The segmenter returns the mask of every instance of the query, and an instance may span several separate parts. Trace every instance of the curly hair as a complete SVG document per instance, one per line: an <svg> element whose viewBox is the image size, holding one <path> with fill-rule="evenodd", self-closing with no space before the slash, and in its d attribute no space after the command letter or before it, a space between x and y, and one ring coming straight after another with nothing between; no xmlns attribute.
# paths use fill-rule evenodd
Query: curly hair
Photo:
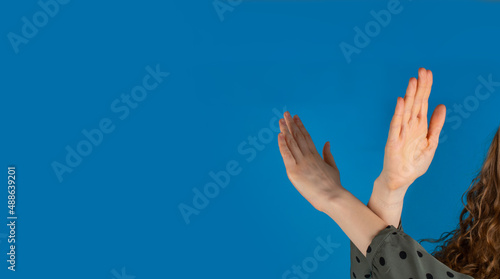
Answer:
<svg viewBox="0 0 500 279"><path fill-rule="evenodd" d="M448 267L456 271L473 277L477 279L500 279L500 126L488 150L485 160L477 175L472 181L468 189L462 196L462 203L464 207L460 215L459 222L455 230L442 234L440 239L436 240L424 239L418 242L426 241L434 243L443 241L443 244L436 247L432 255ZM466 204L463 202L466 194ZM445 241L450 235L453 236Z"/></svg>

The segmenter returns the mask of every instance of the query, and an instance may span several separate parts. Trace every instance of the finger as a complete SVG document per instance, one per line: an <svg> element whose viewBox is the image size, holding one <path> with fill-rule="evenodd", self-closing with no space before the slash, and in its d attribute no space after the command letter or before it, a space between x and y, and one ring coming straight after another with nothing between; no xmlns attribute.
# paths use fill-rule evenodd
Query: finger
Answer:
<svg viewBox="0 0 500 279"><path fill-rule="evenodd" d="M417 89L414 102L412 109L410 120L417 117L420 112L420 111L423 101L424 96L427 89L426 82L427 84L426 69L422 68L419 69L418 78Z"/></svg>
<svg viewBox="0 0 500 279"><path fill-rule="evenodd" d="M410 118L416 92L417 85L417 81L413 76L409 81L404 100L404 112L403 123L408 123Z"/></svg>
<svg viewBox="0 0 500 279"><path fill-rule="evenodd" d="M303 156L297 144L293 138L287 127L286 123L284 119L280 119L279 124L280 122L280 129L284 137L286 143L294 158L297 163Z"/></svg>
<svg viewBox="0 0 500 279"><path fill-rule="evenodd" d="M292 118L291 114L287 111L284 115L285 116L285 120L290 133L298 146L300 150L301 154L305 154L310 153L309 149L305 140L305 138L300 130L297 126Z"/></svg>
<svg viewBox="0 0 500 279"><path fill-rule="evenodd" d="M429 129L427 137L429 144L429 149L434 150L437 148L439 140L439 136L445 122L446 114L446 107L442 104L437 106L432 115L430 120Z"/></svg>
<svg viewBox="0 0 500 279"><path fill-rule="evenodd" d="M300 131L301 131L304 137L310 151L310 152L315 153L317 153L316 147L315 146L310 135L306 129L298 115L295 115L293 118Z"/></svg>
<svg viewBox="0 0 500 279"><path fill-rule="evenodd" d="M422 104L420 112L418 116L418 118L423 118L427 119L428 107L428 101L431 91L433 80L433 76L431 71L429 70L427 70L426 77L427 79L425 91L425 95L424 95Z"/></svg>
<svg viewBox="0 0 500 279"><path fill-rule="evenodd" d="M323 149L323 158L326 163L335 168L337 168L335 161L330 149L330 142L326 142Z"/></svg>
<svg viewBox="0 0 500 279"><path fill-rule="evenodd" d="M278 135L278 139L279 149L284 162L286 168L295 164L297 164L296 163L295 159L286 142L285 135L284 133L279 133Z"/></svg>
<svg viewBox="0 0 500 279"><path fill-rule="evenodd" d="M404 114L404 108L405 106L404 99L400 97L398 97L394 115L391 121L390 125L389 136L389 140L395 140L399 138Z"/></svg>
<svg viewBox="0 0 500 279"><path fill-rule="evenodd" d="M282 133L289 132L289 130L286 124L286 123L285 119L281 118L279 121L280 130Z"/></svg>

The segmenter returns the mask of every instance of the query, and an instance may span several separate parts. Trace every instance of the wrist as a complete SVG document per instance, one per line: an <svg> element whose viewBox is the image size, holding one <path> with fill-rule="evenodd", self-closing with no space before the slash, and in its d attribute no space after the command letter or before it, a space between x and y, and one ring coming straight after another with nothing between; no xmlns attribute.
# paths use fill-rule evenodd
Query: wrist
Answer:
<svg viewBox="0 0 500 279"><path fill-rule="evenodd" d="M376 180L377 184L378 184L389 190L394 191L401 189L405 189L405 190L412 184L414 180L412 180L408 177L406 178L399 176L395 176L387 173L383 170L377 178Z"/></svg>
<svg viewBox="0 0 500 279"><path fill-rule="evenodd" d="M404 200L404 197L409 186L404 184L401 186L391 181L381 174L375 181L372 193L370 200L375 202L387 208L394 207L398 207L402 205Z"/></svg>
<svg viewBox="0 0 500 279"><path fill-rule="evenodd" d="M320 211L329 215L332 210L338 205L341 200L345 198L348 192L345 188L342 188L338 189L334 192L323 198L322 199L320 203L317 204L319 205L314 207Z"/></svg>

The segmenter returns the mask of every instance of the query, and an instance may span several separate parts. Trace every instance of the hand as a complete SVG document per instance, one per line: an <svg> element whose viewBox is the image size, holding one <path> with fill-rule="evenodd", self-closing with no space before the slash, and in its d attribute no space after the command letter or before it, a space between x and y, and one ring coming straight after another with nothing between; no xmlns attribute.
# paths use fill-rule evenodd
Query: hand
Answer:
<svg viewBox="0 0 500 279"><path fill-rule="evenodd" d="M334 220L363 254L365 256L368 247L376 235L387 226L386 222L379 217L351 193L342 187L340 180L340 175L330 150L328 141L323 148L323 159L318 153L306 129L297 115L292 118L289 112L285 112L284 119L280 119L280 128L281 132L278 136L279 148L284 161L288 177L297 190L318 210L325 213Z"/></svg>
<svg viewBox="0 0 500 279"><path fill-rule="evenodd" d="M281 133L278 136L279 148L284 161L288 177L292 183L299 192L305 198L319 211L325 212L330 201L334 198L344 189L341 185L340 180L340 175L330 150L329 142L326 143L323 149L323 160L316 149L310 136L303 124L297 115L292 118L288 110L284 115L284 119L279 119Z"/></svg>
<svg viewBox="0 0 500 279"><path fill-rule="evenodd" d="M389 190L407 189L416 179L424 174L428 169L435 154L439 140L439 135L445 122L446 110L444 105L437 106L430 120L429 129L427 122L428 99L430 95L433 79L432 72L423 68L419 68L418 81L414 78L410 79L404 100L399 96L394 115L390 125L389 135L385 149L384 163L383 170L379 178L387 186Z"/></svg>

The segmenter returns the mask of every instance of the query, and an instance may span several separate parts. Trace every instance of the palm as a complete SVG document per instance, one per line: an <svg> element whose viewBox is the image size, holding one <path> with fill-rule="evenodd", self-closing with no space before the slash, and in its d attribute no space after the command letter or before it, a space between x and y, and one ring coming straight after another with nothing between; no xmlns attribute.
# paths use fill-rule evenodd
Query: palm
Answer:
<svg viewBox="0 0 500 279"><path fill-rule="evenodd" d="M428 128L427 121L427 117L428 99L430 94L432 83L432 74L430 70L420 69L418 82L415 78L410 79L406 94L405 99L399 98L391 125L388 139L385 150L383 176L393 190L402 187L407 187L416 179L424 174L429 167L433 158L438 145L439 135L444 123L446 113L446 109L443 105L439 105L435 110L431 118L431 121Z"/></svg>

